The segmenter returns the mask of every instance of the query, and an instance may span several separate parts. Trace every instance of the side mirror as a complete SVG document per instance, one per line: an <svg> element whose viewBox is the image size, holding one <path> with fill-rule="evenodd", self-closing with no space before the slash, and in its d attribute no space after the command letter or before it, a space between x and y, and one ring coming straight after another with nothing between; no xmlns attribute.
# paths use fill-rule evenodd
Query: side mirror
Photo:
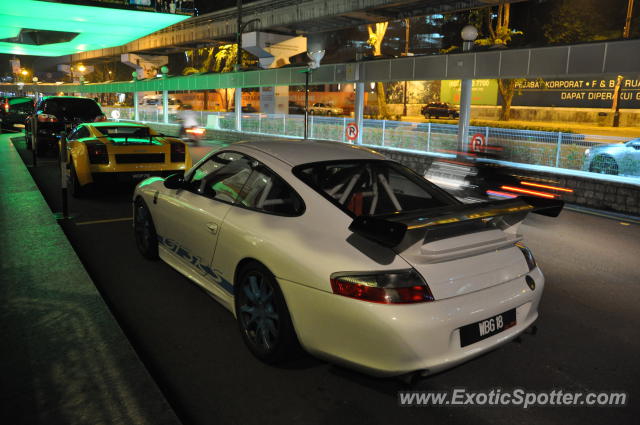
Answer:
<svg viewBox="0 0 640 425"><path fill-rule="evenodd" d="M172 174L165 178L164 182L164 186L169 189L173 189L175 190L183 188L185 186L185 182L182 174L176 173L177 174Z"/></svg>

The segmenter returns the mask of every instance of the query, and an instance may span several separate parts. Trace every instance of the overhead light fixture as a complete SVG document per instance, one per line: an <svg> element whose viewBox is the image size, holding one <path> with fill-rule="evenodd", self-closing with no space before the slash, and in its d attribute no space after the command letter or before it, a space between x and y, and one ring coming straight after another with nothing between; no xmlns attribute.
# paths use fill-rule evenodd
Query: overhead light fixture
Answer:
<svg viewBox="0 0 640 425"><path fill-rule="evenodd" d="M148 12L31 0L0 1L0 53L22 55L59 56L118 46L125 44L186 19L187 15Z"/></svg>

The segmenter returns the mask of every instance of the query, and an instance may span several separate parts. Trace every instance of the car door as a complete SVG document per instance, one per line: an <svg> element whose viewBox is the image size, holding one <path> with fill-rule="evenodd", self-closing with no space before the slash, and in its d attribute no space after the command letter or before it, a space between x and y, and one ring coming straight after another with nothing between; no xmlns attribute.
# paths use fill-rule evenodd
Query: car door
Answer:
<svg viewBox="0 0 640 425"><path fill-rule="evenodd" d="M252 163L252 172L235 203L227 215L213 259L211 267L225 284L232 287L236 266L240 260L248 257L261 261L273 260L278 258L277 250L290 249L292 241L300 234L305 226L294 219L306 210L303 200L288 183L274 172L255 159Z"/></svg>
<svg viewBox="0 0 640 425"><path fill-rule="evenodd" d="M220 295L220 290L226 290L216 274L209 266L211 262L224 218L240 192L245 182L251 173L251 168L248 158L236 152L226 151L211 157L200 165L186 177L185 188L166 191L158 196L158 204L154 216L160 245L165 248L183 267L200 276L199 280L211 291Z"/></svg>

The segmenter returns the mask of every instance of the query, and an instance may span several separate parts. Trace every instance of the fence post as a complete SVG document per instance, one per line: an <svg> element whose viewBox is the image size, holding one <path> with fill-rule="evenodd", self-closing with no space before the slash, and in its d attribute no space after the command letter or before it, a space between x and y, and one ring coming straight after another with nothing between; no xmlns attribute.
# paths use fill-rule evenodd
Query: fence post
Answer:
<svg viewBox="0 0 640 425"><path fill-rule="evenodd" d="M382 121L382 135L381 146L385 146L385 137L386 125L386 121L384 118Z"/></svg>
<svg viewBox="0 0 640 425"><path fill-rule="evenodd" d="M65 219L69 218L68 210L67 179L67 141L66 137L71 127L67 127L64 131L60 133L60 148L58 160L59 164L61 183L61 192L62 208L62 212L56 215L56 219Z"/></svg>
<svg viewBox="0 0 640 425"><path fill-rule="evenodd" d="M343 143L347 141L345 141L346 133L346 117L343 117L343 122L342 137L342 141Z"/></svg>
<svg viewBox="0 0 640 425"><path fill-rule="evenodd" d="M261 127L262 113L259 113L258 118L258 133L261 133Z"/></svg>
<svg viewBox="0 0 640 425"><path fill-rule="evenodd" d="M286 114L283 113L283 127L282 134L285 135L286 135Z"/></svg>
<svg viewBox="0 0 640 425"><path fill-rule="evenodd" d="M485 127L485 145L488 146L489 142L488 144L489 138L489 127L487 127L489 126Z"/></svg>
<svg viewBox="0 0 640 425"><path fill-rule="evenodd" d="M427 148L426 152L430 152L431 133L431 122L429 122L428 125L428 131L427 144Z"/></svg>
<svg viewBox="0 0 640 425"><path fill-rule="evenodd" d="M314 136L314 115L316 114L309 114L310 122L311 120L310 127L310 137L313 138Z"/></svg>
<svg viewBox="0 0 640 425"><path fill-rule="evenodd" d="M555 167L557 168L559 165L560 155L561 151L562 139L562 132L558 132L557 145L556 155L555 162Z"/></svg>

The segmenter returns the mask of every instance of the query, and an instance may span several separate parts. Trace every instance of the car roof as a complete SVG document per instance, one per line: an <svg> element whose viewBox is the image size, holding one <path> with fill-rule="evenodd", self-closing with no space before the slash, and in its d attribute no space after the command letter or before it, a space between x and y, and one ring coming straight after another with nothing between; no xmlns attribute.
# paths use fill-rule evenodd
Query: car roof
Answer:
<svg viewBox="0 0 640 425"><path fill-rule="evenodd" d="M241 142L241 146L256 150L275 157L292 166L308 163L338 160L353 159L385 159L383 155L369 148L350 144L330 141L293 139L276 139L267 141L255 141ZM233 150L233 145L228 148Z"/></svg>
<svg viewBox="0 0 640 425"><path fill-rule="evenodd" d="M102 127L149 127L141 123L121 122L103 121L101 122L89 123L85 123L87 124L97 128Z"/></svg>
<svg viewBox="0 0 640 425"><path fill-rule="evenodd" d="M85 101L83 102L89 101L98 104L98 102L94 99L88 97L70 96L46 96L41 98L41 101L45 102L48 101Z"/></svg>
<svg viewBox="0 0 640 425"><path fill-rule="evenodd" d="M46 96L42 98L43 100L52 99L80 99L95 100L87 97L75 96Z"/></svg>

